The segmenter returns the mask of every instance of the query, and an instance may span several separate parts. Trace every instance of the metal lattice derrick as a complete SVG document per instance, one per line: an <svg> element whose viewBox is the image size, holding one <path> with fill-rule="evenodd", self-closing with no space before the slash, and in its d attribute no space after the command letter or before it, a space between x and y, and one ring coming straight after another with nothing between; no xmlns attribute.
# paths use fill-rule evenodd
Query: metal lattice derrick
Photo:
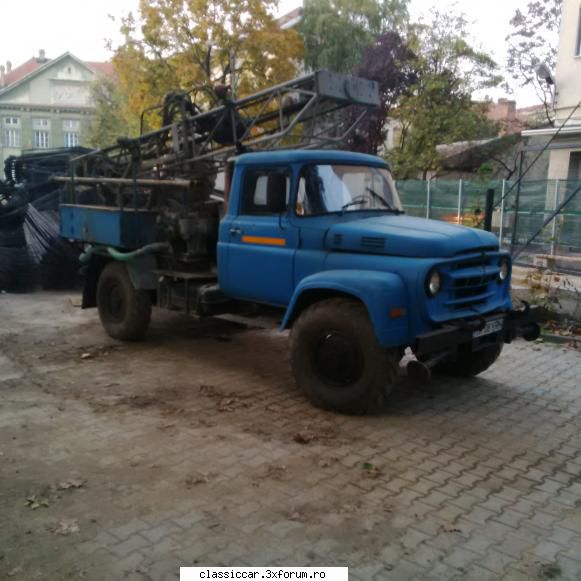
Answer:
<svg viewBox="0 0 581 581"><path fill-rule="evenodd" d="M120 138L116 144L78 157L72 161L70 177L57 180L70 182L68 202L125 206L130 204L137 208L155 206L161 194L177 199L180 194L194 204L204 204L213 190L215 177L229 157L243 152L282 149L326 148L340 145L359 123L368 109L378 105L378 88L375 82L325 71L318 71L238 100L229 99L226 88L221 86L215 90L222 106L204 112L194 105L188 93L171 93L167 95L161 108L162 119L168 123L158 130L146 133L137 138ZM353 121L346 121L348 116L335 114L340 110L353 105L363 106L364 111Z"/></svg>
<svg viewBox="0 0 581 581"><path fill-rule="evenodd" d="M351 105L376 106L378 102L377 84L371 81L324 71L319 71L262 91L248 97L233 101L223 94L221 106L203 113L189 105L177 106L179 94L172 94L172 113L168 116L164 110L164 119L173 116L173 123L134 139L119 140L118 144L75 159L76 172L84 176L108 173L108 177L148 177L160 179L188 178L201 161L207 160L220 167L230 155L246 151L292 148L325 147L340 142L355 128L363 114L353 123L343 124L333 113Z"/></svg>

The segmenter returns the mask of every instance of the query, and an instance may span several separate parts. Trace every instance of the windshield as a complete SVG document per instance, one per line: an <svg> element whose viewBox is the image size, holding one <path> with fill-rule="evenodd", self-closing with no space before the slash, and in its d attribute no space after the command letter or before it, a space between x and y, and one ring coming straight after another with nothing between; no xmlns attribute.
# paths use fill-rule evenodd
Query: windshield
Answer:
<svg viewBox="0 0 581 581"><path fill-rule="evenodd" d="M303 168L300 175L296 207L296 213L301 216L340 212L371 210L399 213L403 210L393 180L387 169L370 166L342 165L311 165Z"/></svg>

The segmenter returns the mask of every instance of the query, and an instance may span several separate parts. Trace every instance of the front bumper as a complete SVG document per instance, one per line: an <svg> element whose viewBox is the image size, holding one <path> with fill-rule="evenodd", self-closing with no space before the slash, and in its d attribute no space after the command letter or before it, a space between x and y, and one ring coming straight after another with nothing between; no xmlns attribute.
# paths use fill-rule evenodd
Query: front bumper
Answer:
<svg viewBox="0 0 581 581"><path fill-rule="evenodd" d="M498 313L474 319L454 321L446 324L436 330L421 335L417 337L414 350L416 356L453 350L464 344L471 344L474 350L499 342L509 343L520 336L529 342L539 337L540 332L539 323L541 319L539 310L525 303L525 308L521 310L513 310L507 313ZM480 331L484 330L489 324L500 329L489 334L479 335Z"/></svg>

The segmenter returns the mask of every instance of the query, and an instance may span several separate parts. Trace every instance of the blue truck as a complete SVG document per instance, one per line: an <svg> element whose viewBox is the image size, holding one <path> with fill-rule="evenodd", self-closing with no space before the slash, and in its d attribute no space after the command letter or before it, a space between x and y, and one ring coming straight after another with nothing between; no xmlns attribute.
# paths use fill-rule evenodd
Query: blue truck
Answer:
<svg viewBox="0 0 581 581"><path fill-rule="evenodd" d="M145 156L140 148L139 169L136 173L135 144L118 144L129 151L126 166L112 164L110 152L80 159L69 177L70 198L61 205L62 236L85 244L83 260L87 268L82 306L97 308L107 334L122 341L144 338L154 305L203 317L261 309L281 319L280 330L290 330L290 361L296 382L317 406L346 413L366 413L382 408L398 377L400 361L408 347L414 354L409 371L426 379L430 370L466 378L485 371L499 357L504 343L519 337L534 340L540 332L531 310L513 311L510 292L511 260L492 233L442 222L406 216L387 162L376 156L331 149L288 148L245 152L238 142L272 143L274 108L265 108L266 122L258 119L256 103L252 102L254 116L250 122L232 105L225 104L227 124L214 112L211 129L222 123L225 134L234 130L233 138L191 139L192 144L214 141L215 151L226 151L223 188L215 189L215 175L203 149L197 149L195 176L205 176L195 183L160 171L159 147L147 172L142 169ZM360 94L370 87L364 81L340 78L344 103L374 101ZM310 87L327 105L319 108L316 118L342 99L337 88ZM142 140L176 144L175 131ZM303 114L295 99L283 102L284 113ZM265 125L268 139L253 129ZM296 131L296 125L284 134L285 140ZM305 116L306 122L309 132L314 118ZM187 112L188 119L206 113ZM293 121L284 121L284 132Z"/></svg>

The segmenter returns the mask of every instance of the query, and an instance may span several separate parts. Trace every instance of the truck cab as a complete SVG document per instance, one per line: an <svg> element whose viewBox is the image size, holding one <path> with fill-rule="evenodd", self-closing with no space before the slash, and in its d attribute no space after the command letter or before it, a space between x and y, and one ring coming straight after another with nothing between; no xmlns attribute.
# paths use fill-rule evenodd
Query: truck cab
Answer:
<svg viewBox="0 0 581 581"><path fill-rule="evenodd" d="M84 255L92 276L88 276L85 291L86 306L98 306L105 329L119 339L142 339L148 324L152 304L205 316L236 310L241 305L260 305L279 313L282 330L291 330L291 364L297 382L316 405L350 414L374 411L383 406L400 372L400 361L408 347L415 356L407 369L424 381L431 371L467 377L483 372L497 359L504 343L521 336L530 341L538 336L538 328L529 310L513 312L510 293L511 263L509 254L500 250L497 238L489 232L436 221L406 216L387 162L378 157L343 151L317 150L288 150L241 154L232 161L230 185L221 214L216 213L215 265L188 269L182 257L177 260L172 242L156 240L128 253L99 244ZM142 227L153 228L150 216Z"/></svg>

